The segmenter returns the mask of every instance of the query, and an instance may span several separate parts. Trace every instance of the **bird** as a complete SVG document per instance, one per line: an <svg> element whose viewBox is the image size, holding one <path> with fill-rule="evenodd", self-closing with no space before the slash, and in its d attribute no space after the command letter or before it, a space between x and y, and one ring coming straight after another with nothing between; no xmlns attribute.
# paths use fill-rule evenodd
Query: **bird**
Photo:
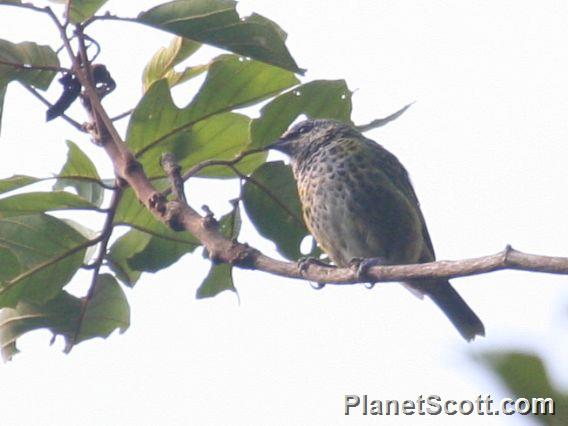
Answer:
<svg viewBox="0 0 568 426"><path fill-rule="evenodd" d="M435 261L435 252L418 199L407 171L395 155L376 142L366 137L350 124L330 119L307 119L292 126L268 148L282 152L289 157L301 204L303 218L308 229L320 247L337 267L351 267L358 262L367 260L375 264L390 265L424 263ZM420 297L427 296L441 309L464 339L471 342L476 336L485 336L484 324L446 279L419 279L402 283Z"/></svg>

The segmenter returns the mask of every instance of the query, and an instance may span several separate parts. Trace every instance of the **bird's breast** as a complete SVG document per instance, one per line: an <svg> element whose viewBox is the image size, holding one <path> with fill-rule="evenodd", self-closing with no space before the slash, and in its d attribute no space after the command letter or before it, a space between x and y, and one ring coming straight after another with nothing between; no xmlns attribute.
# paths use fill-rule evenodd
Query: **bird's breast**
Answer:
<svg viewBox="0 0 568 426"><path fill-rule="evenodd" d="M335 158L331 161L323 155L303 167L294 167L304 219L308 228L320 246L338 266L346 266L354 258L383 257L388 263L407 263L417 261L422 249L422 238L420 221L414 208L379 170L365 170L365 167L358 167L353 158Z"/></svg>

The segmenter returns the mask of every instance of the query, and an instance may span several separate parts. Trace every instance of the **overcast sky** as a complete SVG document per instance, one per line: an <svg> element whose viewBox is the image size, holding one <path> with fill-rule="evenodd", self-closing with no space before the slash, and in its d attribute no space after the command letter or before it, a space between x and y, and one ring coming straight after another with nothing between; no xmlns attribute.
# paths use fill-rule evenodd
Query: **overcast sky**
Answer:
<svg viewBox="0 0 568 426"><path fill-rule="evenodd" d="M487 337L467 345L430 300L420 301L397 284L380 284L370 291L361 286L313 290L308 283L278 278L259 272L234 272L240 300L230 292L210 300L196 301L193 294L209 267L199 252L185 257L173 267L156 275L145 275L133 290L126 290L132 308L131 327L125 334L79 344L70 355L61 354L62 341L49 346L50 333L40 331L20 339L21 353L9 364L0 366L1 425L240 425L479 424L502 425L531 424L520 417L411 416L383 418L343 415L344 394L367 394L374 399L415 399L420 395L437 394L446 399L473 399L489 393L496 399L511 395L472 359L487 351L521 348L542 354L559 385L568 386L568 294L566 277L508 271L452 281L486 325ZM459 259L495 253L508 245L527 252L567 256L568 80L568 3L561 1L357 1L241 0L242 13L258 12L274 20L289 33L288 46L300 66L309 69L304 80L345 78L354 95L354 121L361 123L386 115L415 100L414 106L393 124L367 133L397 155L411 173L439 259ZM59 171L66 155L65 138L74 140L93 157L108 177L112 170L106 157L84 137L59 120L44 125L44 108L15 84L8 89L0 141L0 178L22 173L44 176ZM100 60L107 65L119 87L105 102L112 115L133 107L141 93L140 74L145 62L171 36L131 24L99 23L88 32L103 44ZM30 12L1 7L0 12L0 39L59 44L48 21ZM218 214L228 210L234 187L197 181L190 184L190 203L195 206L208 205ZM156 1L120 2L110 0L106 9L131 17ZM247 227L241 238L275 256L274 248ZM85 287L88 275L80 275L71 287L78 291ZM181 106L190 100L183 90L175 97ZM212 51L203 51L195 59L205 60ZM84 120L78 107L71 112ZM48 93L55 100L58 88Z"/></svg>

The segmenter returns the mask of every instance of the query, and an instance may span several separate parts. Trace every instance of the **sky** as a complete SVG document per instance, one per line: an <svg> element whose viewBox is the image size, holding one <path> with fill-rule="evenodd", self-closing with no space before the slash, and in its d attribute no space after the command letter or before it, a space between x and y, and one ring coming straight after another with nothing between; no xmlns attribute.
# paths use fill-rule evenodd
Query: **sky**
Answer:
<svg viewBox="0 0 568 426"><path fill-rule="evenodd" d="M467 345L430 300L420 301L396 283L379 284L369 291L362 286L332 287L316 292L308 283L275 277L261 272L235 271L239 297L227 292L213 299L195 301L195 291L208 269L208 262L195 252L161 273L145 275L132 290L125 289L131 305L131 327L126 333L82 343L65 356L61 340L49 347L50 333L41 330L19 340L20 353L11 363L0 366L1 425L298 425L437 424L532 425L522 417L431 416L379 417L343 414L345 394L369 395L372 399L415 399L420 395L438 395L446 399L472 399L490 393L495 400L512 395L475 360L483 353L502 350L523 350L543 356L557 385L568 388L568 295L566 277L509 271L452 280L453 284L485 323L487 336ZM507 244L530 253L565 256L568 237L566 189L568 56L568 3L560 1L353 1L319 0L305 1L241 0L238 10L246 15L254 11L272 19L288 32L288 47L301 67L309 69L304 80L345 78L353 93L354 121L361 124L386 115L413 101L414 105L397 121L367 134L395 153L411 174L439 259L461 259L497 253ZM84 137L59 120L44 124L45 108L14 84L8 90L0 139L0 178L22 173L43 176L58 172L66 156L65 138L76 141L109 176L112 169L106 157ZM141 26L105 22L92 27L91 33L104 47L99 60L107 65L119 88L104 101L112 115L133 107L141 93L140 73L148 58L171 37ZM16 42L28 40L59 45L47 21L30 12L0 8L0 38ZM189 183L191 205L208 204L218 216L229 209L235 187L199 181ZM122 2L110 0L104 8L126 17L159 3L154 1ZM274 246L246 226L241 239L276 257ZM70 288L84 290L88 275L79 275ZM175 92L180 105L188 104L188 91ZM198 53L195 60L207 60L212 50ZM58 90L55 86L47 95L55 100ZM70 111L83 121L79 107Z"/></svg>

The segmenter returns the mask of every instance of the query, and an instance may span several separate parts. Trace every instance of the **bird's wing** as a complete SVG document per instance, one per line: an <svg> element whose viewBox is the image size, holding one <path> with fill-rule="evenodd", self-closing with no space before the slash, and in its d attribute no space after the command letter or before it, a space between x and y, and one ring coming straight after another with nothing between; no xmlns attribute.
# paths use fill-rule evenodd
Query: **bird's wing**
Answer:
<svg viewBox="0 0 568 426"><path fill-rule="evenodd" d="M435 260L435 254L433 246L426 224L424 217L421 211L419 202L407 171L397 158L379 144L369 139L365 139L367 143L372 146L371 151L376 158L378 165L389 177L393 183L416 208L422 225L422 232L425 244L428 249L429 253L422 253L421 262L427 262Z"/></svg>

